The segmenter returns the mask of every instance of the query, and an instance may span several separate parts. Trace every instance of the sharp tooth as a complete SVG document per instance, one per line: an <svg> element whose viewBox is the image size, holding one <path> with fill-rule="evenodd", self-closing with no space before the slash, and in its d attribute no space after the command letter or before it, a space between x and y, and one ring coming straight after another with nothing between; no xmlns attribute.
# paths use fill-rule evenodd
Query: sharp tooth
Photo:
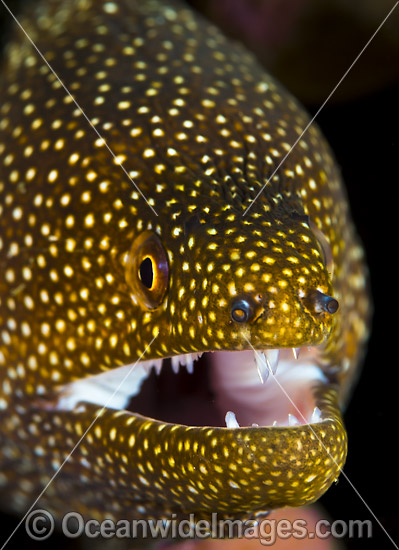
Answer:
<svg viewBox="0 0 399 550"><path fill-rule="evenodd" d="M157 376L158 375L160 374L162 367L162 362L157 362L159 363L154 363L153 367L154 365L156 372Z"/></svg>
<svg viewBox="0 0 399 550"><path fill-rule="evenodd" d="M292 414L288 414L288 420L289 426L295 426L300 424L300 423L296 416Z"/></svg>
<svg viewBox="0 0 399 550"><path fill-rule="evenodd" d="M161 360L157 360L155 367L157 369L158 373L158 375L161 371L163 366L163 359L159 359Z"/></svg>
<svg viewBox="0 0 399 550"><path fill-rule="evenodd" d="M263 352L255 351L254 354L255 362L261 382L264 384L266 381L269 375L269 370L267 364L265 355Z"/></svg>
<svg viewBox="0 0 399 550"><path fill-rule="evenodd" d="M278 366L280 349L265 349L264 352L268 366L271 371L274 376L275 374Z"/></svg>
<svg viewBox="0 0 399 550"><path fill-rule="evenodd" d="M148 362L144 362L143 361L142 366L147 374L149 374L151 370L153 365Z"/></svg>
<svg viewBox="0 0 399 550"><path fill-rule="evenodd" d="M144 369L144 371L149 375L151 371L154 366L158 375L160 371L161 371L163 362L163 359L154 359L152 360L151 360L140 362L136 364L138 368L140 367Z"/></svg>
<svg viewBox="0 0 399 550"><path fill-rule="evenodd" d="M292 352L294 356L295 360L297 360L299 356L300 348L292 348Z"/></svg>
<svg viewBox="0 0 399 550"><path fill-rule="evenodd" d="M203 354L201 353L195 353L193 354L184 354L176 356L171 357L171 366L173 370L176 375L179 371L179 366L186 366L188 373L192 374L194 369L193 366L194 362Z"/></svg>
<svg viewBox="0 0 399 550"><path fill-rule="evenodd" d="M187 355L186 356L186 367L187 371L191 374L194 372L193 361L193 359L191 355L189 354Z"/></svg>
<svg viewBox="0 0 399 550"><path fill-rule="evenodd" d="M312 414L311 418L310 423L316 423L321 421L321 412L319 408L317 407L315 407Z"/></svg>
<svg viewBox="0 0 399 550"><path fill-rule="evenodd" d="M173 372L176 374L179 372L179 356L173 356L171 359L171 364Z"/></svg>
<svg viewBox="0 0 399 550"><path fill-rule="evenodd" d="M277 420L275 420L272 425L273 427L277 426Z"/></svg>
<svg viewBox="0 0 399 550"><path fill-rule="evenodd" d="M226 427L229 428L238 428L240 427L236 419L235 413L231 411L228 411L225 416Z"/></svg>

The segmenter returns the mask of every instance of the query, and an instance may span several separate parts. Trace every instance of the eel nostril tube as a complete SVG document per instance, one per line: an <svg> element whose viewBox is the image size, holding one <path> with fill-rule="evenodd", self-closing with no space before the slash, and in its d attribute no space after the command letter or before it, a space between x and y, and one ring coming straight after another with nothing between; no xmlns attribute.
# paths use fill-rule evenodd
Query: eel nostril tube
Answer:
<svg viewBox="0 0 399 550"><path fill-rule="evenodd" d="M238 298L232 303L231 310L231 319L238 323L243 323L248 322L253 315L254 309L249 300L242 298Z"/></svg>
<svg viewBox="0 0 399 550"><path fill-rule="evenodd" d="M317 312L323 312L331 314L335 314L339 307L339 303L336 299L325 294L317 290L311 294L311 298L314 304L314 307Z"/></svg>

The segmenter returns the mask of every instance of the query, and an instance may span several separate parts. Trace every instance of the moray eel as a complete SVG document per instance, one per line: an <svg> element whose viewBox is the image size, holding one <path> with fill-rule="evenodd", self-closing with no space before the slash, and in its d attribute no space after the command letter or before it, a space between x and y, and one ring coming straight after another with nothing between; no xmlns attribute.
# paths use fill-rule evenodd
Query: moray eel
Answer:
<svg viewBox="0 0 399 550"><path fill-rule="evenodd" d="M46 0L27 5L19 20L49 64L45 63L19 27L14 29L1 66L0 173L0 378L1 504L17 513L24 513L69 455L67 460L38 503L58 516L72 509L94 518L129 518L205 517L216 511L220 518L250 518L285 505L300 506L317 500L338 477L347 453L347 438L340 412L358 370L368 333L369 304L364 256L353 225L341 177L328 145L314 124L301 136L310 118L292 96L269 75L243 47L226 39L218 30L177 0L116 1L90 0ZM189 378L209 381L208 399L200 399L186 392ZM145 402L165 405L145 412L138 404L143 391Z"/></svg>

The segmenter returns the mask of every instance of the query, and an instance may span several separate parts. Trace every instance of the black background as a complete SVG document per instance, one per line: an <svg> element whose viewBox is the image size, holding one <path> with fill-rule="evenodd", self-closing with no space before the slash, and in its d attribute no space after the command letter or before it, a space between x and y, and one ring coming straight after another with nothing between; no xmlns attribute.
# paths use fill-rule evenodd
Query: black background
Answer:
<svg viewBox="0 0 399 550"><path fill-rule="evenodd" d="M399 186L399 138L398 131L399 67L395 68L389 83L376 84L372 91L366 91L348 99L352 95L344 93L368 73L375 71L373 49L379 47L378 35L351 71L338 91L316 119L332 146L346 182L354 219L366 250L370 271L375 312L369 348L361 377L345 414L346 425L349 437L349 452L344 471L356 490L341 476L338 483L330 489L320 502L332 518L341 520L368 519L373 520L373 538L369 540L345 540L346 548L394 548L391 543L368 509L369 507L399 546L398 468L399 464L397 446L398 422L397 418L398 386L398 318L399 302L397 256L399 215L397 190ZM338 61L342 64L341 76L359 52L365 42L354 38L348 49L353 55ZM17 522L15 518L3 515L0 520L0 547ZM9 550L27 542L22 528L8 545ZM51 539L39 546L51 548L56 544L61 550L68 542L61 537ZM329 70L328 61L318 68L324 79ZM0 24L9 21L0 4ZM387 65L396 52L386 50ZM336 75L332 75L330 90L337 84ZM315 112L320 104L308 105L308 110ZM2 42L4 37L2 25Z"/></svg>

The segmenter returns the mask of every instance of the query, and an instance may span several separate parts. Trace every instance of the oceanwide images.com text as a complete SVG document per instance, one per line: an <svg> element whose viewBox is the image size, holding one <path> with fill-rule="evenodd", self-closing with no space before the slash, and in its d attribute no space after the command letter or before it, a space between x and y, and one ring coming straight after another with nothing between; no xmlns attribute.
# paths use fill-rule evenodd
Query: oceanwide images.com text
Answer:
<svg viewBox="0 0 399 550"><path fill-rule="evenodd" d="M134 520L121 519L117 521L106 519L101 521L85 518L77 512L71 511L64 515L59 526L61 532L68 538L88 537L86 538L175 539L237 538L258 539L264 545L273 545L277 539L299 539L314 538L325 539L331 537L338 539L347 538L372 538L372 522L368 520L336 520L331 522L326 519L321 519L309 528L306 519L297 519L293 521L286 519L239 520L219 519L217 513L213 513L210 520L200 519L196 521L195 514L190 514L189 519L177 519L174 513L169 519L156 520L132 519ZM51 513L42 509L37 509L29 513L25 520L25 528L28 535L35 540L44 540L50 537L55 529L55 521Z"/></svg>

